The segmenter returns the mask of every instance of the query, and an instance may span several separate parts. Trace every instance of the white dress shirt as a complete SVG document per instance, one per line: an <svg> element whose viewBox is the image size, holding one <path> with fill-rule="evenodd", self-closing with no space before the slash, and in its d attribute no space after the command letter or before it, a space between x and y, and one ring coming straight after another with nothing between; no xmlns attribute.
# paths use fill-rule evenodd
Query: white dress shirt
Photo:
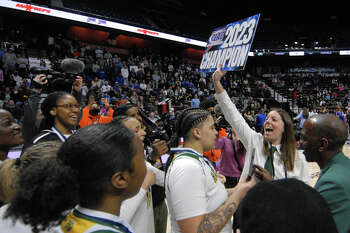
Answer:
<svg viewBox="0 0 350 233"><path fill-rule="evenodd" d="M247 177L249 170L249 164L251 163L252 153L252 149L255 148L255 153L254 164L264 167L267 157L263 152L263 144L264 138L262 134L257 132L250 128L239 111L237 109L235 105L233 104L226 91L219 94L215 94L215 98L216 98L226 119L234 130L238 135L243 144L247 151L245 161L245 165L242 172L241 179L245 179ZM274 158L273 162L275 171L275 175L274 179L293 178L301 180L310 185L310 176L307 162L304 155L301 151L297 150L294 167L293 171L289 171L285 172L285 168L281 159L281 145L276 146L277 150L274 154ZM284 176L287 174L287 177Z"/></svg>

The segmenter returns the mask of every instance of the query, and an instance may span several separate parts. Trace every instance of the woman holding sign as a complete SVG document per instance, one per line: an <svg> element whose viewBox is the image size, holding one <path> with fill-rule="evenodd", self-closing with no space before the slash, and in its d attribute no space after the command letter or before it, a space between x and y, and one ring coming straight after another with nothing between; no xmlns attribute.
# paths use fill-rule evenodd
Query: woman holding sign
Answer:
<svg viewBox="0 0 350 233"><path fill-rule="evenodd" d="M283 109L275 109L269 112L263 127L262 135L251 129L235 106L231 101L227 93L220 82L221 78L227 73L221 70L222 66L220 64L212 76L216 92L215 96L224 114L225 118L230 124L234 130L238 135L247 151L247 155L245 159L245 164L241 177L244 178L248 175L249 165L254 162L254 172L257 177L264 180L268 180L288 178L295 178L303 181L310 185L310 177L307 163L303 154L296 149L296 142L294 134L293 125L290 116ZM253 148L256 152L254 161L251 160Z"/></svg>

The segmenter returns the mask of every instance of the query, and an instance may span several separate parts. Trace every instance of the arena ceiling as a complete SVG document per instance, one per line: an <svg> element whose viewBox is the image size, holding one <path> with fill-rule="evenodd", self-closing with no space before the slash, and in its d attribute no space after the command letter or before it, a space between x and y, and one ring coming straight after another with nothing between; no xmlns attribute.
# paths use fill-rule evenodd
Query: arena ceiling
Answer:
<svg viewBox="0 0 350 233"><path fill-rule="evenodd" d="M337 1L333 3L327 2L301 0L287 1L266 1L260 0L240 1L214 0L216 1L182 0L157 0L139 1L129 0L127 5L123 6L119 4L118 7L129 11L130 13L135 12L148 15L152 19L156 21L159 19L166 22L165 29L173 31L180 34L189 35L206 40L210 34L211 30L215 28L255 14L260 13L261 16L255 38L255 44L267 47L271 47L282 46L296 42L303 43L307 46L312 47L314 42L319 42L325 45L331 46L336 43L342 48L350 39L350 30L348 26L348 13L344 10L346 5L341 1Z"/></svg>
<svg viewBox="0 0 350 233"><path fill-rule="evenodd" d="M156 0L138 1L134 0L120 1L104 1L88 0L63 0L61 1L88 5L93 9L99 9L120 12L125 15L136 16L144 19L148 18L157 27L153 29L206 41L213 29L244 18L260 13L261 15L253 44L253 49L269 48L276 49L284 48L285 45L291 46L304 44L304 48L312 48L316 46L343 48L350 48L350 30L348 24L348 16L346 4L342 1L324 2L309 0L280 1L254 0L247 1L227 0L204 1L196 0Z"/></svg>

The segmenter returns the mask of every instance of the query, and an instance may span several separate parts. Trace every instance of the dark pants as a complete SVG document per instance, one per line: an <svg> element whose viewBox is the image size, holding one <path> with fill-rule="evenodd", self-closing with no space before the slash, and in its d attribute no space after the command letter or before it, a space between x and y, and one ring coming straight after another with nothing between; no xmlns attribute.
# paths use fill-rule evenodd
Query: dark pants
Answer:
<svg viewBox="0 0 350 233"><path fill-rule="evenodd" d="M162 203L157 206L156 205L153 209L154 213L155 233L166 233L167 225L168 209L164 199L162 202Z"/></svg>
<svg viewBox="0 0 350 233"><path fill-rule="evenodd" d="M226 188L234 188L237 184L239 180L240 177L233 177L225 176L226 180L225 185L224 183L225 187Z"/></svg>
<svg viewBox="0 0 350 233"><path fill-rule="evenodd" d="M238 184L240 177L233 177L225 176L226 180L225 185L224 183L226 189L227 188L233 188ZM236 232L235 219L233 219L233 223L232 223L233 225L232 226L233 232Z"/></svg>

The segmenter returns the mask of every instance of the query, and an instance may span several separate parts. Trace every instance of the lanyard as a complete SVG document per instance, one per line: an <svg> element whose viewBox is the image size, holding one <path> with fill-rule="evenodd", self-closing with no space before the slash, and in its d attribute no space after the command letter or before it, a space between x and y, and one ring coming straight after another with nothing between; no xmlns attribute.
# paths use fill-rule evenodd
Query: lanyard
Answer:
<svg viewBox="0 0 350 233"><path fill-rule="evenodd" d="M51 129L53 130L63 143L64 142L65 142L67 138L66 138L62 132L58 130L54 125Z"/></svg>
<svg viewBox="0 0 350 233"><path fill-rule="evenodd" d="M50 129L55 132L58 137L59 137L62 142L65 142L67 139L67 137L59 130L54 126ZM73 133L76 131L74 130L70 131Z"/></svg>
<svg viewBox="0 0 350 233"><path fill-rule="evenodd" d="M175 159L183 153L190 153L195 157L202 158L205 162L210 168L214 174L216 174L216 170L211 163L210 160L205 157L201 154L190 148L173 148L172 147L171 152L178 152L180 153L174 156L173 160Z"/></svg>
<svg viewBox="0 0 350 233"><path fill-rule="evenodd" d="M114 228L118 230L120 230L125 233L133 233L126 226L119 222L114 221L109 219L106 219L98 217L92 216L82 213L76 209L73 212L75 216L91 221L96 223Z"/></svg>

